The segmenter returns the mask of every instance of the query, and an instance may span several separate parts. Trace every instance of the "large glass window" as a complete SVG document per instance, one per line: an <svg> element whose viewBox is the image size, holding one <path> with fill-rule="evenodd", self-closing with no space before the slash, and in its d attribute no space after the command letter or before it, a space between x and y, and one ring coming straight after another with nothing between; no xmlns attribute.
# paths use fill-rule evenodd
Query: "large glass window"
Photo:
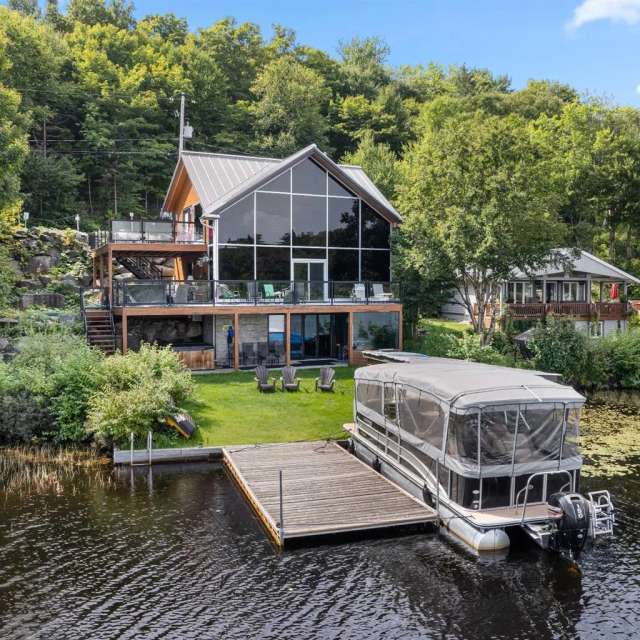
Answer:
<svg viewBox="0 0 640 640"><path fill-rule="evenodd" d="M335 281L356 281L359 279L358 270L359 272L358 261L359 252L357 250L329 249L329 279Z"/></svg>
<svg viewBox="0 0 640 640"><path fill-rule="evenodd" d="M372 348L398 348L398 326L399 320L397 312L364 312L353 314L353 348L357 350Z"/></svg>
<svg viewBox="0 0 640 640"><path fill-rule="evenodd" d="M326 200L323 198L319 198L311 196L301 196L295 195L293 198L293 245L300 245L326 246Z"/></svg>
<svg viewBox="0 0 640 640"><path fill-rule="evenodd" d="M332 247L358 247L358 239L359 202L357 199L335 198L329 198L329 208L328 215L329 235L328 244Z"/></svg>
<svg viewBox="0 0 640 640"><path fill-rule="evenodd" d="M379 215L368 205L362 201L362 247L369 248L389 248L390 230L390 224L383 218Z"/></svg>
<svg viewBox="0 0 640 640"><path fill-rule="evenodd" d="M362 280L380 282L386 282L390 281L390 251L370 251L362 250Z"/></svg>
<svg viewBox="0 0 640 640"><path fill-rule="evenodd" d="M219 235L218 243L240 243L253 244L254 230L254 197L252 193L221 213L218 227Z"/></svg>
<svg viewBox="0 0 640 640"><path fill-rule="evenodd" d="M349 197L347 196L355 197L355 195L343 185L329 174L328 181L328 191L329 195L340 196Z"/></svg>
<svg viewBox="0 0 640 640"><path fill-rule="evenodd" d="M289 193L291 190L291 175L290 171L286 171L286 172L268 182L264 186L260 188L260 191L268 191Z"/></svg>
<svg viewBox="0 0 640 640"><path fill-rule="evenodd" d="M290 280L290 248L266 247L258 246L256 252L256 274L258 280L265 280L286 281Z"/></svg>
<svg viewBox="0 0 640 640"><path fill-rule="evenodd" d="M327 191L327 176L326 172L311 160L306 160L301 163L292 169L293 189L294 193L308 194L325 195Z"/></svg>
<svg viewBox="0 0 640 640"><path fill-rule="evenodd" d="M252 280L254 277L254 249L252 245L251 247L220 247L218 251L219 255L219 276L220 280Z"/></svg>
<svg viewBox="0 0 640 640"><path fill-rule="evenodd" d="M266 193L256 193L256 242L259 244L290 244L290 196L286 195Z"/></svg>

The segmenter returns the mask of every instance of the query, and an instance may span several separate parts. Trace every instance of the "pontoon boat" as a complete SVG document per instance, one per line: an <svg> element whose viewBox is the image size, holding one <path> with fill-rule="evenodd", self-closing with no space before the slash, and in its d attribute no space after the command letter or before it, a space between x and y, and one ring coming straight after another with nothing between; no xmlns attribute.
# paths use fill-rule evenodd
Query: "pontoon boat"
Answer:
<svg viewBox="0 0 640 640"><path fill-rule="evenodd" d="M354 453L401 486L434 507L446 528L480 552L509 547L508 530L521 527L542 548L577 555L589 538L613 533L614 512L608 491L591 492L586 498L578 493L582 459L578 450L579 418L585 398L570 387L557 383L542 373L450 359L378 352L375 357L390 362L363 367L355 372L354 425L349 427Z"/></svg>

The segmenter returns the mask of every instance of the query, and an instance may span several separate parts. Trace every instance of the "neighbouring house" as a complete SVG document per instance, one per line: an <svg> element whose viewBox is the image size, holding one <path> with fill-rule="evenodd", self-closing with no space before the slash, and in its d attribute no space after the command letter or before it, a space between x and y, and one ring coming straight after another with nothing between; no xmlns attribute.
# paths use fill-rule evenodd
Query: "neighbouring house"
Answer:
<svg viewBox="0 0 640 640"><path fill-rule="evenodd" d="M85 306L89 341L106 344L107 350L137 348L142 341L173 346L193 369L232 368L338 362L360 363L362 349L402 347L402 311L397 283L392 282L390 270L390 235L402 218L360 167L336 164L314 144L284 159L278 159L211 153L183 152L178 160L159 220L114 220L107 231L95 234L94 283L100 287L102 309Z"/></svg>
<svg viewBox="0 0 640 640"><path fill-rule="evenodd" d="M534 323L548 316L559 316L572 319L576 327L587 332L593 337L599 337L627 329L629 317L634 311L628 299L628 286L640 284L640 279L583 250L555 249L546 267L530 275L515 270L509 281L502 283L497 308L501 318L509 317L515 320ZM462 321L470 321L470 315L459 294L455 292L449 302L443 307L442 312L445 317Z"/></svg>

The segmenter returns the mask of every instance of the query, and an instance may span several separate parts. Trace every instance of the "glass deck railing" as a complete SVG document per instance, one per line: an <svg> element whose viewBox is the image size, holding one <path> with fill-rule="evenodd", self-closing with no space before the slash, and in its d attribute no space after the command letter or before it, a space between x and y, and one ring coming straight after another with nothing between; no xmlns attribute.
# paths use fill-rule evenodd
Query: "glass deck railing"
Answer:
<svg viewBox="0 0 640 640"><path fill-rule="evenodd" d="M188 280L184 281L166 280L132 280L113 283L113 306L146 306L216 305L223 306L246 305L300 305L327 304L331 305L348 304L380 304L400 301L400 283L388 282L356 281L310 281L242 280Z"/></svg>
<svg viewBox="0 0 640 640"><path fill-rule="evenodd" d="M89 237L90 246L97 248L110 242L117 243L204 243L202 229L193 222L176 222L169 220L111 220L108 230L102 230L91 233Z"/></svg>

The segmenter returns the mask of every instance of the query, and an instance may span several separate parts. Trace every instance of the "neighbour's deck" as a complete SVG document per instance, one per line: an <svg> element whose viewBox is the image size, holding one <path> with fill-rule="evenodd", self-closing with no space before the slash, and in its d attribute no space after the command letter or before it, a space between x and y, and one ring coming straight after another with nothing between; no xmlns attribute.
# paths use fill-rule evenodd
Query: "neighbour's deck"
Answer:
<svg viewBox="0 0 640 640"><path fill-rule="evenodd" d="M334 442L307 442L285 444L233 447L223 449L224 460L227 468L257 514L273 540L282 547L291 539L436 522L436 512L379 474ZM283 473L282 521L280 515L279 471Z"/></svg>

